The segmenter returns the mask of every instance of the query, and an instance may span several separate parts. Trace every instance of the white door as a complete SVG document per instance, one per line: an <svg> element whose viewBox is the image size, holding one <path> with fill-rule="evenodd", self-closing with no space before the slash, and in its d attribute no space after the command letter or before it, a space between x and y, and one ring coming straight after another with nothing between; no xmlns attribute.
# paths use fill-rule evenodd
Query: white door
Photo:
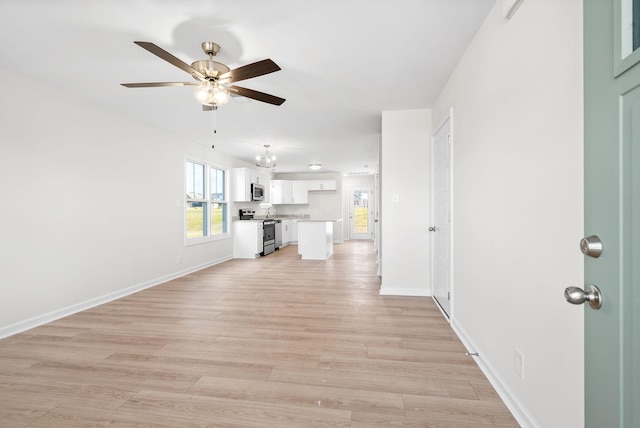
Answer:
<svg viewBox="0 0 640 428"><path fill-rule="evenodd" d="M372 190L370 186L365 187L351 188L350 195L350 228L349 239L353 240L362 239L373 239L372 204Z"/></svg>
<svg viewBox="0 0 640 428"><path fill-rule="evenodd" d="M451 273L452 269L451 238L451 157L452 117L450 112L448 117L436 131L433 137L433 161L432 174L433 182L432 205L432 216L433 220L430 232L432 239L432 271L433 297L449 318L451 314Z"/></svg>

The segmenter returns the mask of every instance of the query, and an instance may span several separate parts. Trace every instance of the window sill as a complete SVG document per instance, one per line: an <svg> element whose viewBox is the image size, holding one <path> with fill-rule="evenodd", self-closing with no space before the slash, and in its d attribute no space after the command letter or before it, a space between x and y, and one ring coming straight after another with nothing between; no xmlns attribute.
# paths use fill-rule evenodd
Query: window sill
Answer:
<svg viewBox="0 0 640 428"><path fill-rule="evenodd" d="M193 238L186 240L184 246L190 246L203 244L230 239L232 234L227 233L226 234L222 234L209 237L197 238Z"/></svg>

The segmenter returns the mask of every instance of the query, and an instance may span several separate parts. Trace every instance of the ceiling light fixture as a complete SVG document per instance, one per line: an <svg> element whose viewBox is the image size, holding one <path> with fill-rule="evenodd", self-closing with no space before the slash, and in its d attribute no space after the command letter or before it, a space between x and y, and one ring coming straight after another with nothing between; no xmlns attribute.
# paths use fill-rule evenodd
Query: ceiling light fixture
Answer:
<svg viewBox="0 0 640 428"><path fill-rule="evenodd" d="M310 164L309 167L312 170L316 171L320 169L321 169L322 165L320 164L314 163L316 164Z"/></svg>
<svg viewBox="0 0 640 428"><path fill-rule="evenodd" d="M274 168L276 165L276 157L274 156L270 156L269 153L269 149L270 145L264 145L265 149L265 155L261 157L260 155L256 156L256 166L262 167L265 168Z"/></svg>

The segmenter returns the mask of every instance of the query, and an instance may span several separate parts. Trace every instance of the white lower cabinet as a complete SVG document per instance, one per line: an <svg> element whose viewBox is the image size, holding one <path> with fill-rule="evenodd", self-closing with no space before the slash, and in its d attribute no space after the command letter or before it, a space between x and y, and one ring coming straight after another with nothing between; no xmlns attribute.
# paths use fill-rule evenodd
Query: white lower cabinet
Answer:
<svg viewBox="0 0 640 428"><path fill-rule="evenodd" d="M289 244L291 240L291 220L282 220L282 242L283 246Z"/></svg>
<svg viewBox="0 0 640 428"><path fill-rule="evenodd" d="M296 244L298 243L298 220L290 220L291 224L290 231L290 241L288 242Z"/></svg>
<svg viewBox="0 0 640 428"><path fill-rule="evenodd" d="M263 250L263 225L261 221L241 220L233 221L233 258L257 258Z"/></svg>

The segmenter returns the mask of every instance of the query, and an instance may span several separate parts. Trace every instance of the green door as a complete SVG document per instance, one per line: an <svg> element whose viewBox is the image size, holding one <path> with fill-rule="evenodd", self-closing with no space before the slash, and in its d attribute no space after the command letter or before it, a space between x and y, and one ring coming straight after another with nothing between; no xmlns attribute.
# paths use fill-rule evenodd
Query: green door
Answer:
<svg viewBox="0 0 640 428"><path fill-rule="evenodd" d="M618 427L640 427L640 48L640 0L584 0L585 163L585 236L597 235L602 243L602 253L599 257L585 256L585 285L594 284L600 289L603 299L601 309L594 309L585 304L585 389L586 427L591 428Z"/></svg>

